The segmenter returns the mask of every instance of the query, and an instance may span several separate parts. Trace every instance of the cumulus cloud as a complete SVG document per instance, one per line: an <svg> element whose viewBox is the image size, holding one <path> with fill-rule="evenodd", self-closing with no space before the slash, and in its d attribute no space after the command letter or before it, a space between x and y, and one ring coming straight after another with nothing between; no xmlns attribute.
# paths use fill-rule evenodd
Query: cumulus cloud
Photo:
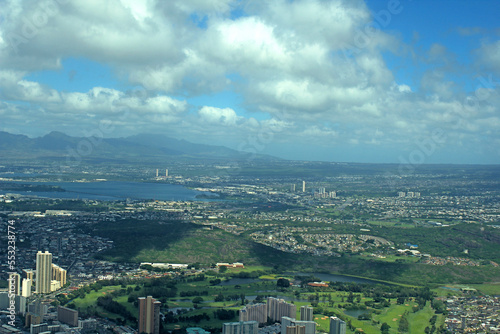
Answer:
<svg viewBox="0 0 500 334"><path fill-rule="evenodd" d="M8 0L3 7L3 19L0 23L0 110L3 130L21 129L18 115L29 115L30 121L41 124L44 130L50 130L50 120L74 129L99 120L126 114L117 121L126 133L144 131L171 131L187 138L205 137L243 138L261 133L272 133L274 141L294 143L316 137L319 146L340 143L382 145L407 144L420 135L429 133L437 126L445 128L450 138L458 138L461 133L471 139L484 130L496 139L495 128L498 124L498 76L500 72L500 42L485 39L473 55L478 59L476 78L482 75L489 84L472 89L454 80L461 72L456 55L443 43L433 43L425 50L404 43L398 34L381 28L380 18L361 1L334 0L260 1L220 0L171 1L93 0ZM83 58L109 66L122 85L108 88L100 83L85 91L63 91L26 77L39 70L60 71L66 58ZM241 97L241 109L233 106L189 105L189 98L230 90ZM402 79L396 68L387 63L391 57L407 58L426 65L412 78ZM483 29L476 27L458 27L453 30L464 36L480 35ZM254 111L265 117L251 117Z"/></svg>
<svg viewBox="0 0 500 334"><path fill-rule="evenodd" d="M233 126L237 123L239 118L234 110L230 108L224 108L224 109L206 106L204 106L198 112L202 121L206 121L212 124L218 124L226 126Z"/></svg>

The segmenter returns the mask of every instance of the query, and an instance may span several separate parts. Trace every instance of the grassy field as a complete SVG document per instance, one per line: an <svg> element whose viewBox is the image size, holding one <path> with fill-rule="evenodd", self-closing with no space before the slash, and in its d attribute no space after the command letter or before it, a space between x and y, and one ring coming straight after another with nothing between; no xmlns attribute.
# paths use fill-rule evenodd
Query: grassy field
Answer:
<svg viewBox="0 0 500 334"><path fill-rule="evenodd" d="M417 304L413 303L408 303L404 305L398 305L393 302L390 308L384 309L380 314L375 316L374 319L383 324L384 322L388 324L391 328L390 333L398 333L397 329L401 318L406 311L411 311L411 308Z"/></svg>
<svg viewBox="0 0 500 334"><path fill-rule="evenodd" d="M85 295L85 298L81 299L82 298L77 298L73 300L73 302L76 306L76 307L84 309L90 306L95 305L97 298L104 296L109 293L117 290L121 289L121 286L107 286L96 292L96 291L93 290L89 293ZM136 286L131 286L134 287Z"/></svg>
<svg viewBox="0 0 500 334"><path fill-rule="evenodd" d="M428 325L430 328L429 323L430 318L435 314L433 310L427 302L427 305L421 310L416 313L410 312L408 316L408 319L410 323L410 333L415 334L425 334L424 330Z"/></svg>
<svg viewBox="0 0 500 334"><path fill-rule="evenodd" d="M500 282L496 283L488 284L475 284L459 285L455 285L449 286L454 289L470 288L478 290L480 293L493 296L499 296L500 294Z"/></svg>

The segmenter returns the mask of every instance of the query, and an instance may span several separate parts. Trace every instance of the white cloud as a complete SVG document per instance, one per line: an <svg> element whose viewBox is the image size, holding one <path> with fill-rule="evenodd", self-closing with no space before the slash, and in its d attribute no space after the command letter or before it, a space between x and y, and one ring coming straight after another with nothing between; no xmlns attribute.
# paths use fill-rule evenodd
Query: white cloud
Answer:
<svg viewBox="0 0 500 334"><path fill-rule="evenodd" d="M202 121L206 121L212 124L218 124L226 126L232 126L236 125L240 117L238 117L236 113L233 109L229 108L224 108L224 109L212 107L204 106L198 111L200 118L201 116Z"/></svg>
<svg viewBox="0 0 500 334"><path fill-rule="evenodd" d="M481 63L485 66L490 70L494 71L495 75L500 75L500 39L492 43L487 43L483 44L481 48L475 52L476 53Z"/></svg>
<svg viewBox="0 0 500 334"><path fill-rule="evenodd" d="M273 140L280 142L306 141L310 138L335 138L336 143L407 144L414 138L438 126L445 128L450 138L461 137L463 143L479 137L483 129L496 138L495 127L500 119L497 77L500 73L500 41L484 41L474 54L478 61L474 79L462 71L464 66L444 42L435 42L426 50L403 43L398 34L388 29L381 31L367 28L375 19L363 1L319 0L271 1L205 0L140 1L124 0L108 1L86 0L64 1L8 0L2 8L4 20L0 24L0 110L3 129L13 129L22 114L29 115L30 122L42 124L47 130L51 119L70 128L127 113L127 117L118 121L126 133L170 129L181 136L193 136L239 138L264 132L273 134ZM138 86L144 90L142 95L97 83L87 91L61 91L26 77L37 70L61 70L63 58L87 59L110 66L123 87ZM241 104L218 108L208 105L200 108L187 104L190 97L224 91L231 90L241 96ZM408 60L404 65L417 61L414 77L402 75L394 64L385 62L394 57ZM470 83L482 76L491 84L470 92L453 79L463 74ZM458 28L454 30L463 35L481 34L481 28ZM268 116L252 118L252 110ZM244 10L246 15L238 16L233 13ZM425 62L425 72L417 65Z"/></svg>

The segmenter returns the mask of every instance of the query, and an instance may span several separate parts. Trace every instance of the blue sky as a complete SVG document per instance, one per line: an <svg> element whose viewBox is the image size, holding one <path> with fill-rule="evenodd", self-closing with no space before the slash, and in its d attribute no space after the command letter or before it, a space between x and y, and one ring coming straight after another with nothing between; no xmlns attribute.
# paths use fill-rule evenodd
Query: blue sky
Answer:
<svg viewBox="0 0 500 334"><path fill-rule="evenodd" d="M401 1L279 0L267 2L254 0L144 1L120 0L100 2L84 1L9 1L0 1L4 9L0 23L0 130L36 137L56 130L80 137L92 132L103 122L112 122L115 126L103 136L117 137L143 133L161 133L195 142L220 145L292 159L363 162L422 163L500 163L500 28L497 17L500 10L500 1Z"/></svg>

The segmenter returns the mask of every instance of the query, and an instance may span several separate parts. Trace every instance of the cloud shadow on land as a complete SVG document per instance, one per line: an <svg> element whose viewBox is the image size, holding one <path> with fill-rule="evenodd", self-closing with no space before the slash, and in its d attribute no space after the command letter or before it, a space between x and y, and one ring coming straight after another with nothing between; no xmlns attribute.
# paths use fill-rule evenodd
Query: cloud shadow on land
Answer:
<svg viewBox="0 0 500 334"><path fill-rule="evenodd" d="M98 258L122 262L136 262L136 258L145 251L163 251L169 249L171 244L188 236L191 232L201 228L201 226L176 220L165 220L161 221L149 220L123 219L112 222L110 221L103 221L94 227L92 234L111 239L113 242L113 248L97 255Z"/></svg>

